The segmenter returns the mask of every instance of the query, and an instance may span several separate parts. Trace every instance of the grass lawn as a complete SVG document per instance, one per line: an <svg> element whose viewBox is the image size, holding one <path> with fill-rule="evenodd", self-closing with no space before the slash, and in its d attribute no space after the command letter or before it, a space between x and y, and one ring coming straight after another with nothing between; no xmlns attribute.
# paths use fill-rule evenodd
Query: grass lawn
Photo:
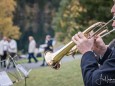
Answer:
<svg viewBox="0 0 115 86"><path fill-rule="evenodd" d="M27 86L83 86L82 76L81 75L80 64L80 60L76 60L69 62L65 63L64 62L59 70L55 70L49 67L45 67L37 69L35 69L31 71L28 79L27 80ZM24 86L24 80L23 80L19 82L14 84L14 86Z"/></svg>
<svg viewBox="0 0 115 86"><path fill-rule="evenodd" d="M28 59L26 58L24 59L20 59L15 62L19 64L25 63L28 63ZM42 61L43 59L43 57L38 57L37 59L38 61ZM34 59L32 57L31 61L34 62Z"/></svg>

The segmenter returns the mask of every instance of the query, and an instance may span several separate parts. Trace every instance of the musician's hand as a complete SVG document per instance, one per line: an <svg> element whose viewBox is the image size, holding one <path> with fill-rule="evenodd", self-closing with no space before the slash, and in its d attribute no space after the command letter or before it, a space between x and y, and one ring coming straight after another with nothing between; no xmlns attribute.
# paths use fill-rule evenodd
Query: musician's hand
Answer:
<svg viewBox="0 0 115 86"><path fill-rule="evenodd" d="M94 44L93 49L96 54L100 56L103 56L107 49L107 47L100 36L96 36L94 42Z"/></svg>
<svg viewBox="0 0 115 86"><path fill-rule="evenodd" d="M76 35L72 37L72 41L76 44L77 48L79 51L79 52L83 54L89 51L92 51L92 49L94 42L94 38L88 39L85 37L83 33L79 32L77 33L79 34L74 34Z"/></svg>

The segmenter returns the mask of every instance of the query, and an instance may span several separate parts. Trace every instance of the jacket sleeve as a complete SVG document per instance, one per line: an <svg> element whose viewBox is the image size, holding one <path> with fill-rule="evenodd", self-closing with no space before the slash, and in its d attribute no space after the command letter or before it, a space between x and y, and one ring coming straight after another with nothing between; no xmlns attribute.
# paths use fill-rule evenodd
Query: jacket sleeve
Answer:
<svg viewBox="0 0 115 86"><path fill-rule="evenodd" d="M109 48L107 48L107 50L104 55L104 56L98 59L98 63L101 65L111 56L112 52L113 51Z"/></svg>
<svg viewBox="0 0 115 86"><path fill-rule="evenodd" d="M85 86L109 86L110 84L114 84L114 85L111 86L115 86L115 85L115 83L109 83L108 81L101 79L107 77L115 79L115 73L114 75L115 71L115 51L113 52L112 53L111 58L109 58L99 67L96 58L95 60L95 56L93 52L91 51L86 52L82 57L81 62L81 67L83 79Z"/></svg>
<svg viewBox="0 0 115 86"><path fill-rule="evenodd" d="M85 86L92 86L92 82L91 84L92 80L93 72L98 69L98 64L96 58L95 60L95 56L93 52L91 51L86 52L82 57L81 62L81 67L83 79Z"/></svg>
<svg viewBox="0 0 115 86"><path fill-rule="evenodd" d="M115 39L113 39L109 44L109 48L113 49L115 46Z"/></svg>

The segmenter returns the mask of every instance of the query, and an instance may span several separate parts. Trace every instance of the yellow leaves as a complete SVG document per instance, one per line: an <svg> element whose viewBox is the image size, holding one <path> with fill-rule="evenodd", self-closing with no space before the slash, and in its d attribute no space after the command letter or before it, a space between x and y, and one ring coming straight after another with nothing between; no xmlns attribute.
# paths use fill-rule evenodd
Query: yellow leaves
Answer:
<svg viewBox="0 0 115 86"><path fill-rule="evenodd" d="M0 0L0 17L10 17L8 16L12 17L12 13L15 9L15 7L13 7L17 4L13 1L15 0Z"/></svg>
<svg viewBox="0 0 115 86"><path fill-rule="evenodd" d="M68 17L68 15L69 14L65 13L64 12L63 17Z"/></svg>
<svg viewBox="0 0 115 86"><path fill-rule="evenodd" d="M12 18L13 18L13 14L12 13L15 9L16 4L14 0L0 0L0 33L5 36L12 36L13 38L18 39L20 35L19 27L13 25Z"/></svg>
<svg viewBox="0 0 115 86"><path fill-rule="evenodd" d="M77 7L75 4L74 6L72 6L70 10L73 11L74 11L78 8Z"/></svg>
<svg viewBox="0 0 115 86"><path fill-rule="evenodd" d="M59 31L64 34L57 35L59 36L58 37L62 38L63 40L64 41L68 39L70 38L68 37L70 37L76 32L74 31L78 31L79 28L80 30L81 25L78 24L80 22L79 19L77 24L77 18L78 16L80 19L81 12L85 12L86 10L79 2L79 0L68 0L67 3L69 4L64 4L63 2L64 5L60 10L58 17L59 17L58 20L57 26L54 27L59 27L55 29L61 29L57 31ZM67 33L64 33L65 31ZM64 36L64 39L63 38Z"/></svg>
<svg viewBox="0 0 115 86"><path fill-rule="evenodd" d="M88 23L88 25L91 25L97 22L96 20L89 20Z"/></svg>
<svg viewBox="0 0 115 86"><path fill-rule="evenodd" d="M86 12L87 10L82 7L79 7L79 11L82 12Z"/></svg>
<svg viewBox="0 0 115 86"><path fill-rule="evenodd" d="M16 39L18 39L20 35L20 32L18 27L17 26L13 26L12 23L12 22L11 18L4 18L6 19L0 18L0 32L5 36L11 36Z"/></svg>
<svg viewBox="0 0 115 86"><path fill-rule="evenodd" d="M77 12L75 13L79 12L87 10L86 9L80 5L80 4L78 0L72 0L70 4L68 5L67 9L70 10L71 13L74 13Z"/></svg>
<svg viewBox="0 0 115 86"><path fill-rule="evenodd" d="M19 31L19 28L17 26L13 26L12 28L12 26L8 28L4 28L6 29L5 32L2 33L6 36L10 36L15 39L19 39L19 38L21 34Z"/></svg>
<svg viewBox="0 0 115 86"><path fill-rule="evenodd" d="M63 20L60 20L60 25L62 28L66 25L65 24Z"/></svg>
<svg viewBox="0 0 115 86"><path fill-rule="evenodd" d="M0 18L0 25L2 26L6 26L10 24L12 25L12 18L8 17L4 18Z"/></svg>
<svg viewBox="0 0 115 86"><path fill-rule="evenodd" d="M71 29L75 27L76 26L75 17L76 19L78 15L79 17L80 13L79 12L83 9L82 5L81 7L79 1L75 0L77 1L73 0L72 0L69 5L68 5L63 13L62 18L60 21L60 24L61 28L65 28L65 25L67 27L71 27L68 29L72 28Z"/></svg>

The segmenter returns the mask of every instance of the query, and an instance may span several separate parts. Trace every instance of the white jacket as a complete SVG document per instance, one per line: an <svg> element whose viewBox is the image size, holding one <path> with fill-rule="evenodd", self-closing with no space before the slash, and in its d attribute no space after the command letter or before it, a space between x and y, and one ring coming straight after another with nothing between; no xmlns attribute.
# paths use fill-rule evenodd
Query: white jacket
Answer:
<svg viewBox="0 0 115 86"><path fill-rule="evenodd" d="M12 39L9 43L8 51L11 53L17 53L17 45L16 41Z"/></svg>
<svg viewBox="0 0 115 86"><path fill-rule="evenodd" d="M4 50L3 47L3 43L4 42L0 41L0 55L3 55L4 51L3 53Z"/></svg>
<svg viewBox="0 0 115 86"><path fill-rule="evenodd" d="M9 45L8 41L1 40L3 44L3 49L4 51L8 51L8 47Z"/></svg>
<svg viewBox="0 0 115 86"><path fill-rule="evenodd" d="M29 43L28 52L30 53L34 53L36 48L36 44L35 40L31 40Z"/></svg>

